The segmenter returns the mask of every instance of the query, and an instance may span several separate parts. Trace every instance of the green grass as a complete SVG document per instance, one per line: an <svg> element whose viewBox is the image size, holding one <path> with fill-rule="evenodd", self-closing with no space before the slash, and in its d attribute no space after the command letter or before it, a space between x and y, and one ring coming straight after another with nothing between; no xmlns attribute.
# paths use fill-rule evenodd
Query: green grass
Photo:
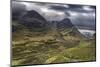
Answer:
<svg viewBox="0 0 100 67"><path fill-rule="evenodd" d="M21 65L25 64L23 65L32 64L42 64L57 63L70 62L85 61L92 61L96 60L95 51L96 47L95 49L95 39L89 40L85 40L83 37L83 39L80 37L76 37L69 35L63 36L63 37L66 41L66 43L61 43L63 42L56 41L55 37L50 34L50 33L46 35L41 35L43 34L36 36L35 35L31 33L33 32L26 31L22 32L18 31L18 32L13 33L12 50L12 65ZM26 34L27 32L27 36Z"/></svg>

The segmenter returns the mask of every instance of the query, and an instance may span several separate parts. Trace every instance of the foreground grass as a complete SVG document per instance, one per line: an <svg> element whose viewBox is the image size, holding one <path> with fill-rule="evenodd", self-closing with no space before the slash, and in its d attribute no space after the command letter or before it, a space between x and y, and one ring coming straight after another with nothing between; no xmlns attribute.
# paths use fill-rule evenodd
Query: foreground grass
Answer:
<svg viewBox="0 0 100 67"><path fill-rule="evenodd" d="M12 47L13 55L12 53L13 57L12 55L13 60L12 61L12 65L20 65L35 64L45 64L56 63L71 62L87 61L94 61L95 59L95 40L86 40L78 38L71 36L66 36L64 37L67 42L66 44L61 43L57 41L55 41L57 40L52 37L54 36L46 36L42 37L29 37L27 38L26 36L26 40L24 37L22 40L20 36L19 38L17 37L16 36L17 40L15 38L14 41L11 43L13 43Z"/></svg>

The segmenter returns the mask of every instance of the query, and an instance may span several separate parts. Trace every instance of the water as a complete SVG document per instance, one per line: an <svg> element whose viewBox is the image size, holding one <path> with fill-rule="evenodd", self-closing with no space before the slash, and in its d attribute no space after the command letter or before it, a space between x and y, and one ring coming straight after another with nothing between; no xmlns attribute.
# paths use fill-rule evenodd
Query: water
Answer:
<svg viewBox="0 0 100 67"><path fill-rule="evenodd" d="M80 29L78 29L80 33L82 33L85 37L90 38L92 38L95 33L95 32L96 31L92 30Z"/></svg>

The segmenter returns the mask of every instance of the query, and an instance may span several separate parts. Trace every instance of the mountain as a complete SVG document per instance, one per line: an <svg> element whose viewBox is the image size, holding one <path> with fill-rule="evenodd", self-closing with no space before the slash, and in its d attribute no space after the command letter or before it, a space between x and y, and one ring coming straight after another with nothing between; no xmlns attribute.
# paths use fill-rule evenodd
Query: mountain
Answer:
<svg viewBox="0 0 100 67"><path fill-rule="evenodd" d="M66 28L73 27L74 26L69 18L66 18L64 19L58 23L58 27L68 27Z"/></svg>
<svg viewBox="0 0 100 67"><path fill-rule="evenodd" d="M58 22L57 25L58 29L61 30L68 29L74 27L74 26L69 18L67 18L63 19L63 20Z"/></svg>
<svg viewBox="0 0 100 67"><path fill-rule="evenodd" d="M22 13L24 14L20 16L18 21L17 24L23 25L23 26L32 31L41 31L46 30L46 26L47 22L39 13L33 10L29 11L25 12L27 13ZM14 21L14 23L15 23L15 22ZM15 28L14 27L14 29L15 29Z"/></svg>
<svg viewBox="0 0 100 67"><path fill-rule="evenodd" d="M26 14L25 14L20 18L21 22L20 23L30 28L39 28L40 29L45 27L47 22L40 14L33 10L29 11L27 11Z"/></svg>
<svg viewBox="0 0 100 67"><path fill-rule="evenodd" d="M83 38L84 36L79 32L81 31L77 31L79 30L73 25L71 20L68 18L66 18L61 21L57 22L57 28L62 35L66 35L75 36Z"/></svg>
<svg viewBox="0 0 100 67"><path fill-rule="evenodd" d="M70 19L68 18L66 18L60 21L48 21L37 12L33 10L29 10L31 11L28 11L24 13L20 16L18 21L17 22L13 22L12 29L13 32L19 30L23 30L21 29L26 30L27 29L32 32L39 32L37 33L41 32L41 33L45 31L45 32L52 31L50 33L59 36L57 37L62 37L64 35L69 35L74 36L83 37L83 36L78 30L72 23Z"/></svg>

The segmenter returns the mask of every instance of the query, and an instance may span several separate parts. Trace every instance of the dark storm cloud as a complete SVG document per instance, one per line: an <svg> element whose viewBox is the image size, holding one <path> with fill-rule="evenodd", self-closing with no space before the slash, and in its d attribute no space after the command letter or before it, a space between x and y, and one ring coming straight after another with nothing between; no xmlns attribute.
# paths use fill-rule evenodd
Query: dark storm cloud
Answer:
<svg viewBox="0 0 100 67"><path fill-rule="evenodd" d="M95 30L95 23L96 25L95 18L95 12L77 12L79 11L75 12L75 14L72 13L72 15L70 19L71 19L73 24L80 28L81 27L82 28L83 26L83 30L85 28ZM70 12L70 14L71 14L71 13Z"/></svg>
<svg viewBox="0 0 100 67"><path fill-rule="evenodd" d="M74 9L75 8L81 8L83 6L79 5L70 5L70 8Z"/></svg>
<svg viewBox="0 0 100 67"><path fill-rule="evenodd" d="M49 9L61 10L66 10L66 8L62 6L53 6Z"/></svg>
<svg viewBox="0 0 100 67"><path fill-rule="evenodd" d="M85 16L78 16L77 18L73 19L72 20L74 25L78 26L77 27L85 29L85 28L93 30L95 30L95 17Z"/></svg>

